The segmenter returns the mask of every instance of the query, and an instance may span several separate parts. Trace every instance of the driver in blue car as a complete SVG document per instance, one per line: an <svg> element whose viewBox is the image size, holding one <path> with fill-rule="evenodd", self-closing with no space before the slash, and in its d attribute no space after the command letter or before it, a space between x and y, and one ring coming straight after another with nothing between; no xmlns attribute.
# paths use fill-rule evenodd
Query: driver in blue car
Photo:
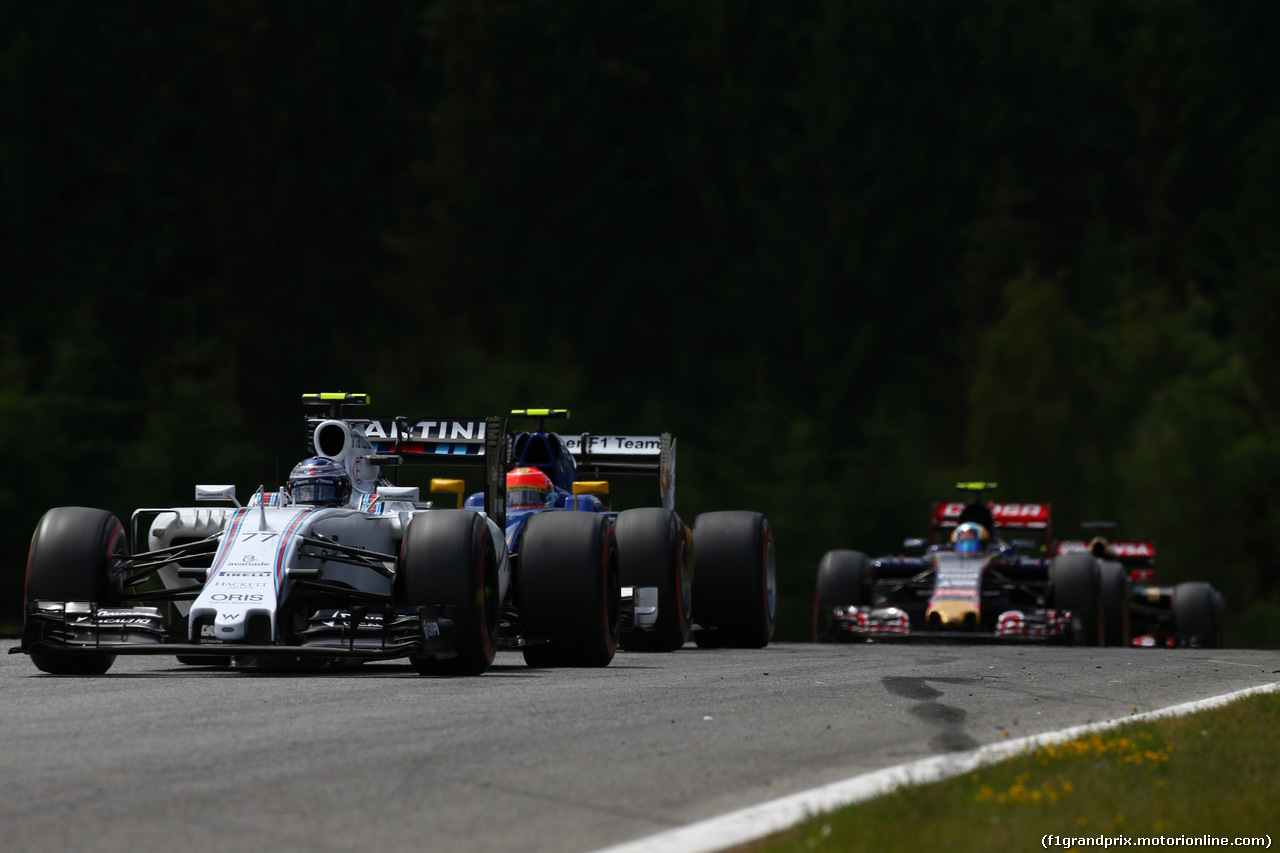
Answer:
<svg viewBox="0 0 1280 853"><path fill-rule="evenodd" d="M975 522L964 522L956 527L951 537L951 541L956 553L964 555L981 553L985 549L988 536L987 530L981 525Z"/></svg>
<svg viewBox="0 0 1280 853"><path fill-rule="evenodd" d="M527 467L518 467L507 473L507 488L506 505L510 508L533 507L544 507L553 497L553 487L550 478L537 468Z"/></svg>

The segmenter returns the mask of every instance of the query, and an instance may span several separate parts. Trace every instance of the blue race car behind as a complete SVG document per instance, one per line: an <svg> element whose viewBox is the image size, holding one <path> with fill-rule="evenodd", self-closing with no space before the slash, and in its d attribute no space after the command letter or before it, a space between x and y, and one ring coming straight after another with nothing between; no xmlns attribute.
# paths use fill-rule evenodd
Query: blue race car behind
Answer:
<svg viewBox="0 0 1280 853"><path fill-rule="evenodd" d="M533 419L535 428L512 436L507 479L506 540L519 586L520 578L547 571L539 555L543 538L563 528L587 523L583 517L608 520L619 558L618 571L624 599L632 603L620 624L620 646L633 651L672 651L683 647L691 635L698 647L764 648L772 637L776 608L776 574L772 531L764 515L746 510L700 513L688 527L674 509L676 442L670 435L561 435L546 429L546 420L567 419L567 409L525 409L513 411L511 417ZM659 506L613 511L601 498L610 492L603 475L655 475L659 483ZM478 493L466 500L469 507L484 499ZM525 649L526 657L543 654L532 646Z"/></svg>

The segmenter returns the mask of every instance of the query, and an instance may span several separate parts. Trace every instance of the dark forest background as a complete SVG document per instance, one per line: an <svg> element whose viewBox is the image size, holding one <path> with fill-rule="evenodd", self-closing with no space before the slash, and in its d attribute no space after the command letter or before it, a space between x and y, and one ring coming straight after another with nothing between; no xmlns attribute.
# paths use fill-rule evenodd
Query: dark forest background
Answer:
<svg viewBox="0 0 1280 853"><path fill-rule="evenodd" d="M49 506L86 503L128 516L135 507L188 504L197 481L276 486L301 452L301 392L369 391L378 414L499 414L514 406L570 407L569 432L674 432L680 443L678 505L687 519L706 509L759 508L774 524L784 600L778 637L806 638L816 560L833 546L883 553L924 532L930 500L951 499L956 479L998 480L998 500L1053 502L1057 532L1074 537L1085 519L1118 521L1117 537L1155 540L1161 580L1209 579L1227 595L1231 643L1280 647L1280 50L1280 5L1268 0L1050 0L789 0L782 2L564 0L80 2L0 0L0 448L0 617L19 621L27 541Z"/></svg>

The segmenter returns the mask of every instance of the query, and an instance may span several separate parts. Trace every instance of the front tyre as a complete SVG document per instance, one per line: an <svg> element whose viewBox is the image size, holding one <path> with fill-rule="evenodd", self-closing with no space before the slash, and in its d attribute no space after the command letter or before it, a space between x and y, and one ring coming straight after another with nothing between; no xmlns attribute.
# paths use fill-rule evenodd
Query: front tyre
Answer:
<svg viewBox="0 0 1280 853"><path fill-rule="evenodd" d="M473 511L444 509L416 515L409 524L402 543L396 581L399 601L409 606L444 605L453 607L457 634L456 657L443 659L410 657L410 663L420 675L478 675L489 669L494 660L499 617L497 556L491 534L483 517Z"/></svg>
<svg viewBox="0 0 1280 853"><path fill-rule="evenodd" d="M1102 601L1098 563L1092 555L1085 553L1076 553L1054 557L1049 569L1050 599L1057 610L1071 612L1073 619L1080 625L1075 640L1086 646L1099 646L1104 645Z"/></svg>
<svg viewBox="0 0 1280 853"><path fill-rule="evenodd" d="M620 642L623 648L631 651L668 652L682 648L689 637L693 552L687 545L685 528L677 513L666 509L649 507L623 511L616 517L614 535L619 553L620 581L622 587L658 587L658 614L656 623L649 632L636 629L621 635Z"/></svg>
<svg viewBox="0 0 1280 853"><path fill-rule="evenodd" d="M606 667L616 654L620 628L621 600L618 550L608 518L596 513L548 510L533 515L526 523L520 548L517 605L524 637L535 642L522 648L527 665L536 667Z"/></svg>
<svg viewBox="0 0 1280 853"><path fill-rule="evenodd" d="M1222 605L1221 597L1208 582L1188 582L1179 584L1174 588L1171 607L1174 632L1178 646L1192 646L1204 648L1221 647L1223 634Z"/></svg>
<svg viewBox="0 0 1280 853"><path fill-rule="evenodd" d="M122 525L114 515L104 510L82 507L59 507L49 510L39 521L30 545L24 600L87 601L102 607L119 606L122 594L123 566L129 556L128 542ZM37 668L48 673L60 675L102 675L111 667L115 659L114 654L64 654L41 652L29 655Z"/></svg>
<svg viewBox="0 0 1280 853"><path fill-rule="evenodd" d="M864 553L851 550L833 550L827 552L820 561L815 585L813 642L831 642L839 639L835 634L835 608L869 604L870 558Z"/></svg>
<svg viewBox="0 0 1280 853"><path fill-rule="evenodd" d="M693 634L697 645L704 648L764 648L769 642L774 632L777 594L773 533L767 519L760 513L745 511L721 511L701 514L694 519L694 557L693 614L700 629Z"/></svg>

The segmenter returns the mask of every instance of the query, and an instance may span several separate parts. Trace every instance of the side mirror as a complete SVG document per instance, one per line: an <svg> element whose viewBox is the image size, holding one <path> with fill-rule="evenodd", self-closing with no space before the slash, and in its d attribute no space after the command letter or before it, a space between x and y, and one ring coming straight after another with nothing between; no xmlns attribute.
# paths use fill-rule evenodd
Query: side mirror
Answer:
<svg viewBox="0 0 1280 853"><path fill-rule="evenodd" d="M229 501L240 509L241 505L236 496L236 487L232 485L196 485L195 490L195 501Z"/></svg>
<svg viewBox="0 0 1280 853"><path fill-rule="evenodd" d="M430 491L433 493L452 493L456 495L456 508L461 509L463 504L465 488L465 481L458 479L432 478L430 482Z"/></svg>
<svg viewBox="0 0 1280 853"><path fill-rule="evenodd" d="M577 497L584 494L597 495L605 495L609 493L609 483L606 481L581 481L572 483L573 493L575 497L574 508L577 508Z"/></svg>
<svg viewBox="0 0 1280 853"><path fill-rule="evenodd" d="M379 486L376 490L377 497L381 500L390 501L399 501L416 503L420 496L418 486Z"/></svg>

